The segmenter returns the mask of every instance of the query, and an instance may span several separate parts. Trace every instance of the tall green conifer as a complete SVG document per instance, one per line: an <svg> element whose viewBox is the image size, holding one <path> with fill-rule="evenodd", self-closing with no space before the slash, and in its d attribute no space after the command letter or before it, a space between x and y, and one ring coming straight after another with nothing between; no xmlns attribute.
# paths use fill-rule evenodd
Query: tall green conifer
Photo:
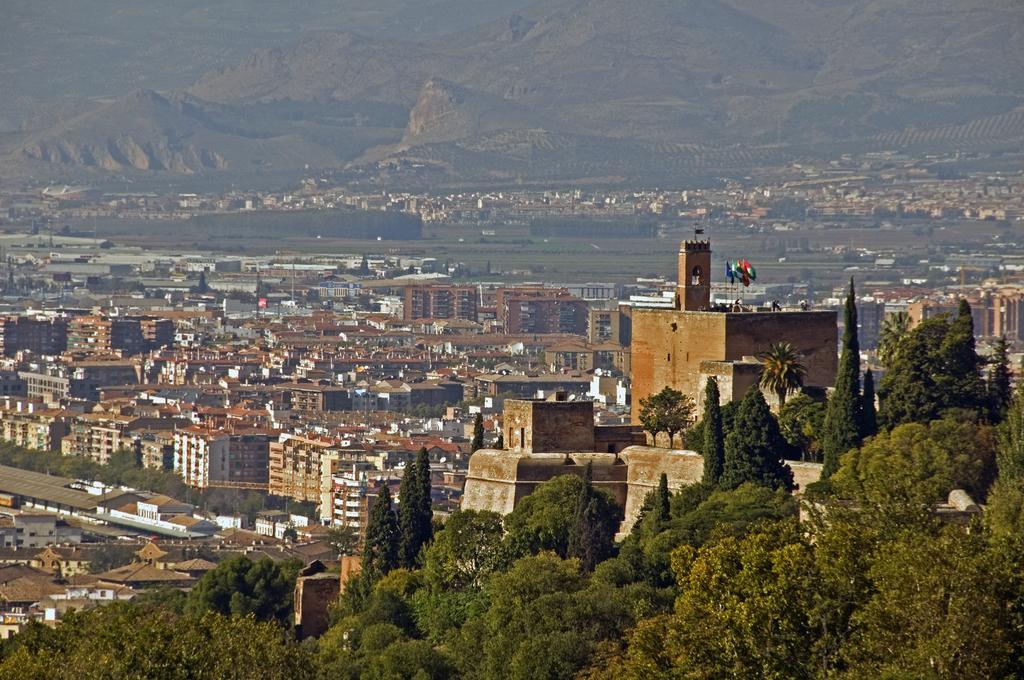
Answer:
<svg viewBox="0 0 1024 680"><path fill-rule="evenodd" d="M710 377L707 382L705 390L703 422L703 450L704 464L702 481L706 486L717 486L720 480L724 464L724 437L719 388L716 378Z"/></svg>
<svg viewBox="0 0 1024 680"><path fill-rule="evenodd" d="M417 567L421 549L432 537L432 507L430 495L430 483L429 460L426 448L421 448L414 462L409 465L403 477L399 493L400 561L402 567L413 568Z"/></svg>
<svg viewBox="0 0 1024 680"><path fill-rule="evenodd" d="M875 402L874 374L870 369L865 372L863 383L861 399L861 418L860 435L862 439L875 435L877 432L877 415Z"/></svg>
<svg viewBox="0 0 1024 680"><path fill-rule="evenodd" d="M960 299L957 316L950 323L948 332L940 345L939 353L941 364L941 372L937 378L938 386L946 408L982 410L986 401L985 386L982 380L982 361L976 351L973 319L970 306L966 299Z"/></svg>
<svg viewBox="0 0 1024 680"><path fill-rule="evenodd" d="M659 522L666 522L670 517L670 510L671 494L668 484L668 478L666 473L662 473L659 478L659 485L657 491L655 508L659 518Z"/></svg>
<svg viewBox="0 0 1024 680"><path fill-rule="evenodd" d="M392 506L391 496L387 486L382 483L379 488L377 497L372 506L367 524L362 560L362 572L369 581L375 581L400 565L399 553L400 531Z"/></svg>
<svg viewBox="0 0 1024 680"><path fill-rule="evenodd" d="M990 422L999 423L1004 419L1012 397L1011 376L1009 365L1008 347L1005 336L998 338L994 346L986 383L987 398Z"/></svg>
<svg viewBox="0 0 1024 680"><path fill-rule="evenodd" d="M758 386L754 383L745 395L736 414L733 428L725 441L724 467L721 482L723 487L733 489L746 482L751 482L774 488L792 489L793 483L792 470L781 460L788 445Z"/></svg>
<svg viewBox="0 0 1024 680"><path fill-rule="evenodd" d="M593 487L593 464L588 461L584 473L583 484L577 499L574 515L574 522L570 532L567 553L569 557L579 558L581 571L590 572L602 561L611 556L613 549L614 528Z"/></svg>
<svg viewBox="0 0 1024 680"><path fill-rule="evenodd" d="M481 413L477 413L474 419L474 425L473 436L471 442L471 451L474 452L484 447L484 435L483 418Z"/></svg>
<svg viewBox="0 0 1024 680"><path fill-rule="evenodd" d="M852 276L844 310L845 327L842 340L842 347L834 390L829 400L825 418L822 448L824 463L821 477L826 480L838 469L840 456L847 451L859 446L861 421L860 414L860 363L854 283Z"/></svg>

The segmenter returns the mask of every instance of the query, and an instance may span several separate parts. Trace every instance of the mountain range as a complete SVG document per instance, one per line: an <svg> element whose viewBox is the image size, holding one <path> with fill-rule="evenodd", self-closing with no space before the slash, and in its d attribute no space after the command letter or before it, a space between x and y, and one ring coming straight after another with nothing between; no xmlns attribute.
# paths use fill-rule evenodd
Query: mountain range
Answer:
<svg viewBox="0 0 1024 680"><path fill-rule="evenodd" d="M476 11L483 22L468 29L465 16L445 24L444 12L456 13L465 3L436 1L430 25L451 27L422 37L407 32L314 30L289 43L279 39L241 59L205 71L181 92L144 90L82 104L52 121L0 135L0 154L8 171L222 173L254 168L367 168L432 182L677 178L743 169L744 164L775 163L806 154L868 149L973 150L1021 149L1024 137L1024 6L1018 0L682 0L543 0L496 20L494 3Z"/></svg>

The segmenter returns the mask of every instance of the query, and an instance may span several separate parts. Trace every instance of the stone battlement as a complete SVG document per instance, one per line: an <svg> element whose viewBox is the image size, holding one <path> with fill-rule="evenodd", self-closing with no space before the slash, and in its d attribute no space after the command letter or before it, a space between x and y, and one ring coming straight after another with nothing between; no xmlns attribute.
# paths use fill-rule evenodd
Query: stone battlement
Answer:
<svg viewBox="0 0 1024 680"><path fill-rule="evenodd" d="M710 252L711 248L710 240L686 240L681 243L680 252L687 252L706 251Z"/></svg>
<svg viewBox="0 0 1024 680"><path fill-rule="evenodd" d="M542 483L561 475L583 476L587 463L592 463L593 486L607 490L624 512L620 533L629 533L648 494L657 487L661 474L666 474L671 490L701 481L703 474L703 457L694 451L635 445L627 447L617 454L585 452L528 454L502 450L480 449L471 456L461 507L465 510L489 510L503 515L511 513L520 500L530 494ZM789 461L799 491L820 478L821 464Z"/></svg>

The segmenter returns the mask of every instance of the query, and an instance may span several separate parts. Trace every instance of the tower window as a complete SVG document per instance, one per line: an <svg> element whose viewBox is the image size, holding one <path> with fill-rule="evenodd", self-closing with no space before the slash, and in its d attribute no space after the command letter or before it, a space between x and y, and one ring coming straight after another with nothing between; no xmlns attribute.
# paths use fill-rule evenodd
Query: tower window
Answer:
<svg viewBox="0 0 1024 680"><path fill-rule="evenodd" d="M702 269L700 266L696 266L692 268L691 277L691 285L702 285L703 273Z"/></svg>

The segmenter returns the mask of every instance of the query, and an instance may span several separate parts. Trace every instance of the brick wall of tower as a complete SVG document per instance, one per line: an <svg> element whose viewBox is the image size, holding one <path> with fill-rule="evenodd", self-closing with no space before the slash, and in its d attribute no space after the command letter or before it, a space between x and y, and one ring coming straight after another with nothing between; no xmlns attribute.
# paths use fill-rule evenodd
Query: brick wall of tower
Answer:
<svg viewBox="0 0 1024 680"><path fill-rule="evenodd" d="M788 341L802 354L807 373L805 385L824 387L833 385L837 364L837 329L835 312L748 312L728 313L638 309L633 314L633 342L631 346L633 419L636 423L640 401L669 385L698 401L703 382L700 364L705 361L740 361L746 356L756 357L766 352L773 342ZM740 399L743 393L733 393L733 399Z"/></svg>

